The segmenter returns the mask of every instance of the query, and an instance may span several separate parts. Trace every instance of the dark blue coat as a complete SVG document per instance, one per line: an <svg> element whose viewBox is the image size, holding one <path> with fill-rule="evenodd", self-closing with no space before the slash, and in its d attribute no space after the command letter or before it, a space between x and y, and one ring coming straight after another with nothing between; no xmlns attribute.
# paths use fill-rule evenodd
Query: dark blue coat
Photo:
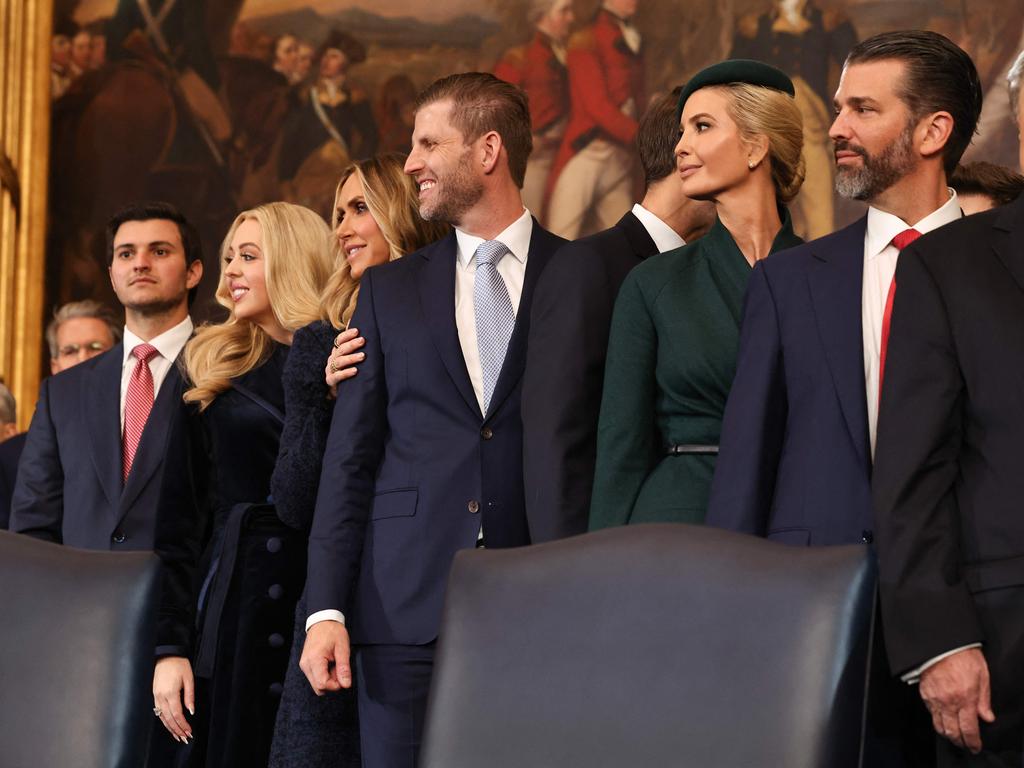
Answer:
<svg viewBox="0 0 1024 768"><path fill-rule="evenodd" d="M340 387L327 444L311 535L306 593L309 612L336 608L343 612L354 643L425 644L436 639L449 567L457 550L473 547L482 523L488 548L530 544L524 505L520 395L533 290L551 255L564 241L533 224L522 296L511 341L487 414L482 416L468 375L458 337L454 309L456 242L455 233L402 259L367 271L362 279L357 309L351 324L364 336L366 357L357 374Z"/></svg>
<svg viewBox="0 0 1024 768"><path fill-rule="evenodd" d="M126 483L122 483L122 448L120 418L120 386L123 363L123 347L120 343L107 352L44 380L19 466L11 513L11 530L66 545L99 550L145 550L153 548L156 516L170 432L181 427L184 411L181 406L182 378L176 364L172 365L157 395Z"/></svg>
<svg viewBox="0 0 1024 768"><path fill-rule="evenodd" d="M745 302L736 374L724 416L719 457L712 486L707 523L797 545L853 544L872 537L871 470L862 345L862 284L866 217L835 233L767 258L753 269Z"/></svg>

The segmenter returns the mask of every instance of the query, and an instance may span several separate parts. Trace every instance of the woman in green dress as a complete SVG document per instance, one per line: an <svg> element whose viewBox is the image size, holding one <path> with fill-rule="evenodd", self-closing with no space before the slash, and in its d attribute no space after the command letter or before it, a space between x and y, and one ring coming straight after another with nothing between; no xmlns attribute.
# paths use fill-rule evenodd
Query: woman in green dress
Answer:
<svg viewBox="0 0 1024 768"><path fill-rule="evenodd" d="M717 221L704 238L646 260L630 272L621 288L613 314L597 442L597 462L590 518L590 529L642 522L704 522L724 409L734 375L743 298L753 265L770 253L798 245L785 205L795 197L804 178L802 125L792 83L783 72L757 61L731 60L708 67L687 83L680 97L680 138L675 150L685 195L716 204Z"/></svg>

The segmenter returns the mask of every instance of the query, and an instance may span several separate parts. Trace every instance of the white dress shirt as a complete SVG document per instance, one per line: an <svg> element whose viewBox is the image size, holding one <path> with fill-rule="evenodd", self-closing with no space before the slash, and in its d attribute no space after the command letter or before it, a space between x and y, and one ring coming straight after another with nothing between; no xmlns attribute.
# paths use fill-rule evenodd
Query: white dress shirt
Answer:
<svg viewBox="0 0 1024 768"><path fill-rule="evenodd" d="M474 293L476 266L474 255L477 248L485 240L456 229L457 255L455 286L455 317L458 334L466 365L476 398L482 413L484 408L482 370L478 346L474 305ZM524 209L523 215L492 239L500 241L507 246L511 253L500 259L496 268L507 288L514 313L517 317L523 287L533 222L530 212Z"/></svg>
<svg viewBox="0 0 1024 768"><path fill-rule="evenodd" d="M659 253L663 253L685 245L684 239L661 219L638 203L632 207L632 212L637 218L655 243Z"/></svg>
<svg viewBox="0 0 1024 768"><path fill-rule="evenodd" d="M193 323L190 317L187 317L177 325L147 342L142 340L126 327L123 334L123 357L120 393L120 418L122 433L124 428L125 402L128 385L137 360L131 353L135 347L144 343L148 343L156 348L158 353L147 361L153 378L155 401L161 385L193 332Z"/></svg>
<svg viewBox="0 0 1024 768"><path fill-rule="evenodd" d="M910 227L924 234L960 218L962 214L955 190L949 189L950 198L946 203L917 223L909 224L898 217L872 207L868 209L864 251L864 266L862 288L862 330L867 409L871 454L873 459L876 444L879 386L879 367L882 325L889 288L895 273L899 251L891 242L894 237Z"/></svg>
<svg viewBox="0 0 1024 768"><path fill-rule="evenodd" d="M485 240L456 228L457 254L455 285L455 318L457 330L467 369L482 416L483 412L483 390L482 371L477 340L474 293L476 265L474 256L477 248ZM504 282L508 291L514 314L518 315L533 224L532 214L525 209L520 217L492 239L500 241L507 246L511 253L501 258L496 267ZM345 624L343 612L333 609L325 609L313 613L307 618L305 628L307 632L314 624L324 621L336 621Z"/></svg>

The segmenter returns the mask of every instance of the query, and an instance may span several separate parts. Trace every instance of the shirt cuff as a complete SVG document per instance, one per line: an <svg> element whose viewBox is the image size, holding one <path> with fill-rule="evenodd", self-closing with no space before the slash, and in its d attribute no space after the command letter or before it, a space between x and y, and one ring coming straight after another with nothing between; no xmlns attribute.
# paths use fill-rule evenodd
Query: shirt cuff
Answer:
<svg viewBox="0 0 1024 768"><path fill-rule="evenodd" d="M965 650L981 647L981 643L974 643L962 646L939 655L925 662L918 667L902 675L901 680L908 684L915 684L919 683L921 674L929 668L949 657Z"/></svg>
<svg viewBox="0 0 1024 768"><path fill-rule="evenodd" d="M345 619L343 613L337 610L329 609L315 612L308 617L305 626L306 633L315 624L325 621L334 621L345 625Z"/></svg>

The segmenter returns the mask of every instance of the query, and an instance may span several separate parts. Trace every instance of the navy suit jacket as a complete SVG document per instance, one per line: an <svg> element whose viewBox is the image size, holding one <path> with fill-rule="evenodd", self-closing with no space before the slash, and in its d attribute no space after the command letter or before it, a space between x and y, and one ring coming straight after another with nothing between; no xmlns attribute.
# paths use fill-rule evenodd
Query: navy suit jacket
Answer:
<svg viewBox="0 0 1024 768"><path fill-rule="evenodd" d="M872 540L871 467L863 361L862 300L865 218L835 233L772 256L755 265L749 284L742 323L737 371L725 411L718 463L712 485L707 523L797 545L831 545Z"/></svg>
<svg viewBox="0 0 1024 768"><path fill-rule="evenodd" d="M164 459L171 431L181 425L183 382L177 365L172 366L161 386L145 428L127 481L122 484L122 448L120 418L120 387L124 349L120 343L105 353L44 380L20 462L11 513L11 530L69 546L105 550L147 550L153 548L159 494L163 477Z"/></svg>
<svg viewBox="0 0 1024 768"><path fill-rule="evenodd" d="M17 468L26 439L26 433L19 433L0 443L0 529L8 530L10 514L10 506L17 474Z"/></svg>
<svg viewBox="0 0 1024 768"><path fill-rule="evenodd" d="M531 539L535 543L583 533L587 531L596 459L596 441L612 313L621 284L631 269L659 250L640 220L630 210L613 227L568 244L558 252L539 283L533 303L526 369L523 381L524 468Z"/></svg>
<svg viewBox="0 0 1024 768"><path fill-rule="evenodd" d="M544 230L534 220L521 299L514 330L488 413L481 414L462 354L455 319L454 298L457 243L455 233L400 260L368 270L361 281L357 308L351 324L365 339L365 357L357 375L340 386L328 439L310 539L306 595L309 614L326 609L342 610L354 643L425 644L436 639L449 567L457 550L474 547L482 523L487 547L519 546L531 543L524 507L520 397L534 287L550 256L565 241Z"/></svg>

